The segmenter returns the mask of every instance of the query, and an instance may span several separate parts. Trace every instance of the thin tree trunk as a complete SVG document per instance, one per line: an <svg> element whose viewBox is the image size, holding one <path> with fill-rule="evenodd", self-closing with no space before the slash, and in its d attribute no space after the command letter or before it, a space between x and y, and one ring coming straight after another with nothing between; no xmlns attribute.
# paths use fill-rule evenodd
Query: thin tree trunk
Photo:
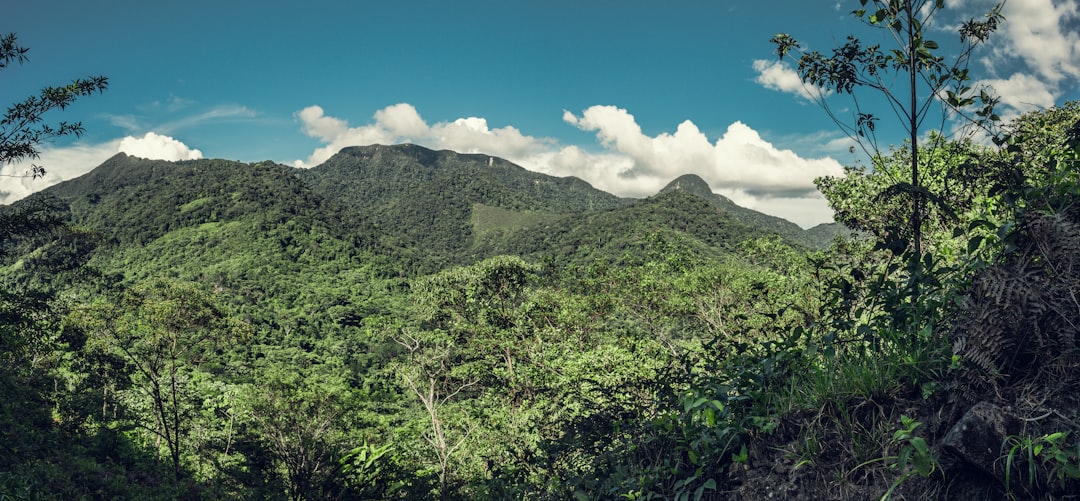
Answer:
<svg viewBox="0 0 1080 501"><path fill-rule="evenodd" d="M172 453L174 471L176 478L180 478L181 471L180 466L180 424L177 376L177 361L178 357L177 350L177 343L178 337L177 333L172 333L172 350L170 354L170 382L172 421L171 441L173 446Z"/></svg>
<svg viewBox="0 0 1080 501"><path fill-rule="evenodd" d="M913 214L912 218L914 247L917 259L921 262L922 247L921 242L921 199L918 160L918 114L917 77L918 73L915 40L914 16L912 0L907 0L906 5L908 44L910 99L909 120L911 151L911 166L913 194L912 198Z"/></svg>

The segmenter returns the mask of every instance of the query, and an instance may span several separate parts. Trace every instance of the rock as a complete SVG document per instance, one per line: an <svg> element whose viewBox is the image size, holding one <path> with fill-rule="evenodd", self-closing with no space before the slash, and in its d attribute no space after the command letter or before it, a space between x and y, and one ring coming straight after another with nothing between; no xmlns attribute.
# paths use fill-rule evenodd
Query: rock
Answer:
<svg viewBox="0 0 1080 501"><path fill-rule="evenodd" d="M968 410L943 438L942 449L964 463L975 467L998 479L1005 486L1004 461L998 461L1001 456L1001 448L1007 437L1019 432L1019 421L1017 417L993 403L981 401Z"/></svg>

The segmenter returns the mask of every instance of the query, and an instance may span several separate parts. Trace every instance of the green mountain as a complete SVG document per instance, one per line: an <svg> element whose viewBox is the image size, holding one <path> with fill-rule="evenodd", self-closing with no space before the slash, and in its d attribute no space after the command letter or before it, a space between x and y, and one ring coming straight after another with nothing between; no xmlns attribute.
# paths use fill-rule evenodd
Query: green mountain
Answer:
<svg viewBox="0 0 1080 501"><path fill-rule="evenodd" d="M773 216L740 206L725 196L713 192L710 186L699 176L692 174L686 174L670 182L660 193L679 191L691 194L702 198L728 213L736 220L752 228L778 234L792 241L813 249L826 247L836 235L845 235L850 232L842 225L835 223L822 224L806 230L791 222L779 217Z"/></svg>
<svg viewBox="0 0 1080 501"><path fill-rule="evenodd" d="M679 240L700 254L713 255L737 252L739 244L747 239L771 235L769 231L747 225L728 212L695 195L680 191L666 191L655 196L633 201L621 207L542 222L515 231L489 232L502 238L485 235L477 244L476 252L480 255L512 254L553 256L563 261L589 262L597 259L616 262L621 261L629 253L641 250L641 245L652 236L659 235Z"/></svg>
<svg viewBox="0 0 1080 501"><path fill-rule="evenodd" d="M45 190L42 194L63 200L68 206L74 223L104 232L111 242L124 245L144 245L172 231L208 223L220 223L255 217L271 223L298 218L319 218L324 214L321 198L292 175L295 169L270 162L251 164L221 160L199 160L176 162L150 160L118 154L83 176L64 182Z"/></svg>
<svg viewBox="0 0 1080 501"><path fill-rule="evenodd" d="M745 239L774 234L811 248L822 247L839 225L825 225L810 232L782 219L745 208L714 192L700 177L689 175L677 178L655 196L639 200L618 198L576 178L558 178L529 171L497 157L432 150L409 144L346 148L315 169L301 170L271 162L250 164L221 160L171 162L116 155L86 175L51 187L39 196L61 200L72 223L96 236L92 263L108 272L121 273L132 279L163 275L251 291L253 299L288 288L308 273L332 274L365 266L384 276L431 272L503 253L583 262L599 258L615 262L654 233L667 233L710 255L734 252Z"/></svg>
<svg viewBox="0 0 1080 501"><path fill-rule="evenodd" d="M725 197L713 193L700 177L689 175L675 180L656 196L645 200L622 199L597 189L574 177L559 178L533 172L494 156L439 151L408 144L392 146L378 145L346 148L317 167L298 173L302 180L328 200L349 210L354 218L369 225L386 245L402 248L416 260L447 264L461 264L501 253L525 255L555 254L564 257L584 251L620 254L629 241L651 231L670 229L681 232L694 227L693 237L709 247L726 250L737 238L774 233L807 247L818 248L826 246L833 236L824 230L807 231L785 220L738 206ZM677 190L707 201L709 205L698 205L666 195Z"/></svg>
<svg viewBox="0 0 1080 501"><path fill-rule="evenodd" d="M513 220L513 225L528 225L530 221L617 207L628 202L600 190L577 178L559 178L533 172L499 158L477 154L461 154L450 151L434 151L415 145L405 144L393 146L378 145L346 148L315 168L297 173L301 180L328 200L348 210L355 220L374 227L384 243L401 248L423 260L435 260L441 263L460 263L459 257L468 253L479 231Z"/></svg>
<svg viewBox="0 0 1080 501"><path fill-rule="evenodd" d="M56 202L86 243L78 246L81 257L63 255L72 252L65 247L37 250L60 255L40 257L56 262L80 258L107 274L118 274L133 282L153 278L173 278L201 283L224 292L241 307L286 312L298 304L348 304L352 295L375 274L384 276L402 273L403 259L392 249L380 244L369 227L341 222L345 213L299 180L295 168L269 162L250 164L221 160L200 160L173 162L144 159L118 154L84 176L51 187L35 197Z"/></svg>

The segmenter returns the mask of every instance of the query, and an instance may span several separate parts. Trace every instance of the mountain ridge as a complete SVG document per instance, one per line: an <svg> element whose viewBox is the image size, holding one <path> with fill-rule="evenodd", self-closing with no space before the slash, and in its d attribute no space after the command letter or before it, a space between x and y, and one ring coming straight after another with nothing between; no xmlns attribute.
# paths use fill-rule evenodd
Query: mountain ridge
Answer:
<svg viewBox="0 0 1080 501"><path fill-rule="evenodd" d="M730 199L713 191L706 181L696 174L683 174L670 182L658 192L682 191L703 198L718 207L731 213L735 219L747 225L771 231L810 248L822 248L828 245L835 236L845 234L847 229L836 223L824 223L806 230L796 224L785 219L740 206Z"/></svg>
<svg viewBox="0 0 1080 501"><path fill-rule="evenodd" d="M316 234L329 249L360 248L406 263L405 269L430 272L503 252L537 257L554 253L570 258L582 244L593 254L625 252L630 236L666 228L722 252L733 252L737 240L775 234L809 249L824 245L792 222L741 207L715 192L698 175L679 176L654 196L641 199L622 198L595 188L577 177L560 178L533 172L496 156L432 150L412 144L359 146L346 148L312 169L303 170L272 162L245 163L219 159L205 159L174 162L117 154L88 173L44 190L41 195L62 199L75 224L100 232L114 246L145 246L165 237L177 245L222 241L224 230L242 228L246 239L257 240L291 256L283 259L334 259L316 248L299 249ZM267 244L266 234L282 241Z"/></svg>

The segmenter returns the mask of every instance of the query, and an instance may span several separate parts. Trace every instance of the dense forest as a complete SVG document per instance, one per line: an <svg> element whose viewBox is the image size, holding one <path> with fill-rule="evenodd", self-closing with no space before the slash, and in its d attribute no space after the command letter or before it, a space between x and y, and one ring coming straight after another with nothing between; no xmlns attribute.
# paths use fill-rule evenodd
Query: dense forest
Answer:
<svg viewBox="0 0 1080 501"><path fill-rule="evenodd" d="M1005 122L992 110L997 99L970 85L967 69L936 56L937 43L922 39L917 14L943 8L944 3L875 2L853 13L870 26L908 35L901 49L889 52L852 38L832 55L802 50L790 35L776 35L779 56L796 58L802 80L836 96L867 89L883 92L911 136L898 148L876 149L874 116L863 112L844 130L864 146L867 159L815 184L835 212L836 223L809 229L738 206L693 174L680 177L651 197L625 200L575 179L544 176L490 155L434 151L410 144L349 147L312 169L215 159L172 162L117 155L87 173L0 209L0 501L48 499L426 499L459 500L547 499L1073 499L1080 492L1080 101L1025 114ZM0 163L35 157L39 142L81 132L81 124L42 125L42 114L106 89L108 79L95 77L52 88L11 107L0 121ZM919 129L925 111L916 91L931 89L924 97L988 132L986 142ZM989 37L1002 16L998 10L959 27L966 50ZM0 67L25 60L25 51L11 34L0 38ZM882 73L911 77L910 103L891 95Z"/></svg>
<svg viewBox="0 0 1080 501"><path fill-rule="evenodd" d="M268 162L250 164L216 160L165 162L118 155L87 174L3 209L3 323L0 494L4 499L195 498L306 499L679 499L931 497L976 499L1076 494L1080 463L1078 371L1080 208L1077 204L1080 102L1014 120L1005 148L938 139L922 146L924 181L937 198L923 221L923 255L909 251L905 196L888 191L909 161L907 150L896 150L873 170L856 167L818 183L844 225L798 231L716 196L702 180L686 175L646 200L619 199L578 181L533 173L499 159L402 145L349 148L308 172ZM981 433L955 431L974 413L983 417ZM977 452L982 440L995 441L989 455Z"/></svg>

